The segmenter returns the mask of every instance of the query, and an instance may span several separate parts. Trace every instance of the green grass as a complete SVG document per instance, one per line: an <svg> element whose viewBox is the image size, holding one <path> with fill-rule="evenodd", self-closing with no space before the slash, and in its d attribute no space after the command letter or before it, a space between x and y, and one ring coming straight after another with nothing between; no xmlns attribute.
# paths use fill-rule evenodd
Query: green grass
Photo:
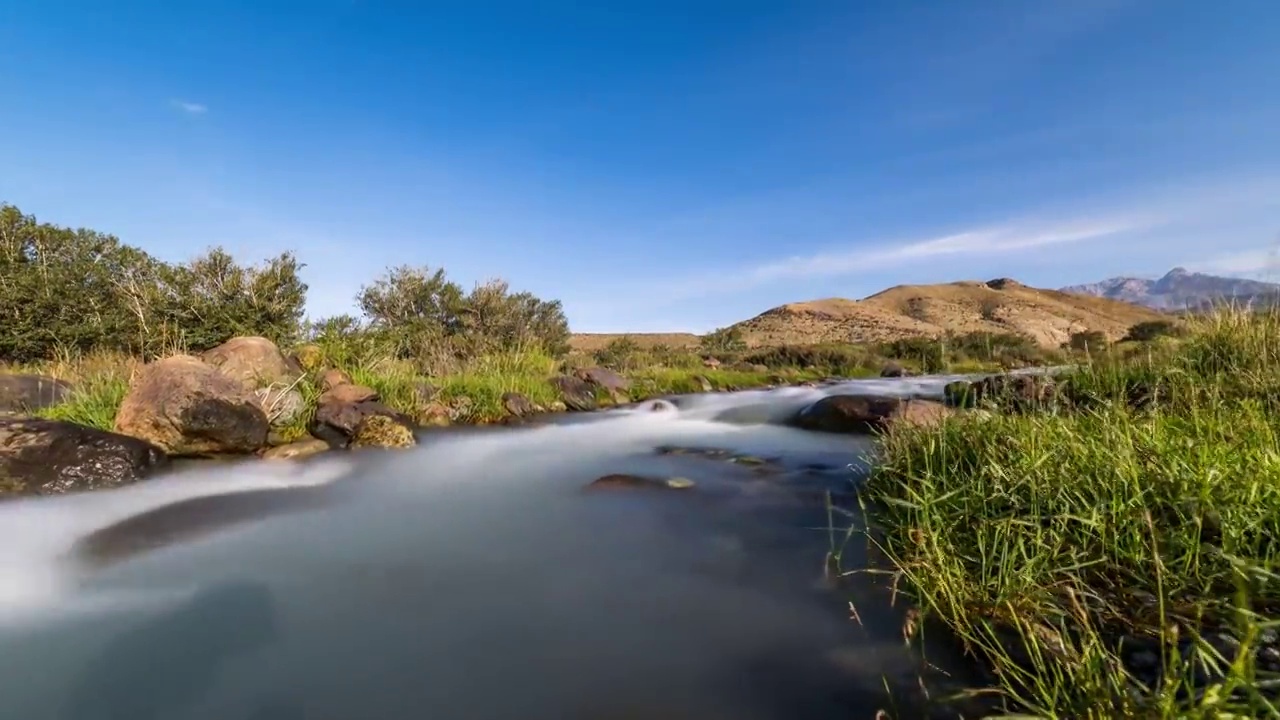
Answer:
<svg viewBox="0 0 1280 720"><path fill-rule="evenodd" d="M924 615L935 619L996 678L986 691L1009 716L1057 718L1159 718L1280 717L1273 678L1255 663L1259 638L1280 628L1280 579L1275 575L1280 547L1280 316L1226 312L1193 321L1189 335L1174 347L1105 353L1065 381L1065 403L1019 414L963 414L934 429L905 429L884 438L876 467L860 494L876 528L867 535L887 557L899 584ZM1147 676L1122 662L1121 638L1147 644L1164 672L1164 683L1144 687ZM1241 645L1234 661L1208 640L1229 631ZM1213 682L1194 684L1191 679L1211 667Z"/></svg>

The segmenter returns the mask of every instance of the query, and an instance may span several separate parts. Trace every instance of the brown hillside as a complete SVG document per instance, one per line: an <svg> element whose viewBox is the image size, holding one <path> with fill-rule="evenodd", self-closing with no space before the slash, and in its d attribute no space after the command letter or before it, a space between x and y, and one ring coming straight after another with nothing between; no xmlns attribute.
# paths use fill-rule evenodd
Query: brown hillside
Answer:
<svg viewBox="0 0 1280 720"><path fill-rule="evenodd" d="M649 348L659 345L666 345L672 348L687 348L696 347L699 342L699 336L691 333L576 333L571 335L569 342L571 350L583 352L593 352L607 346L611 341L624 337L632 339L640 348Z"/></svg>
<svg viewBox="0 0 1280 720"><path fill-rule="evenodd" d="M837 342L878 342L918 336L938 336L949 333L960 334L979 331L1022 334L1045 346L1058 347L1073 333L1088 330L1101 331L1113 340L1122 337L1132 324L1168 317L1154 310L1120 301L1028 287L1007 278L984 283L971 281L932 285L894 287L858 301L837 298L789 304L775 308L737 325L750 345L759 346Z"/></svg>

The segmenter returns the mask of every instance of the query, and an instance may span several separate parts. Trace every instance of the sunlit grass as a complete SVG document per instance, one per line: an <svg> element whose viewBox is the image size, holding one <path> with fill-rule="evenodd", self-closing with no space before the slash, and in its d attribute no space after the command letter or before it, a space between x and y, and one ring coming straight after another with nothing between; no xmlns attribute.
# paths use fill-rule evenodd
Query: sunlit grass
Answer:
<svg viewBox="0 0 1280 720"><path fill-rule="evenodd" d="M943 621L972 655L992 670L1007 712L1057 718L1157 717L1161 718L1278 717L1276 678L1255 663L1260 638L1275 632L1280 609L1280 580L1276 575L1280 517L1280 315L1225 312L1192 321L1189 335L1173 351L1108 353L1065 381L1065 401L1032 413L961 415L934 429L904 429L886 437L862 496L877 529L870 535L890 559L901 584L923 612ZM1125 662L1121 643L1144 645L1160 670L1144 674ZM1217 634L1229 631L1240 647L1233 657L1224 656Z"/></svg>

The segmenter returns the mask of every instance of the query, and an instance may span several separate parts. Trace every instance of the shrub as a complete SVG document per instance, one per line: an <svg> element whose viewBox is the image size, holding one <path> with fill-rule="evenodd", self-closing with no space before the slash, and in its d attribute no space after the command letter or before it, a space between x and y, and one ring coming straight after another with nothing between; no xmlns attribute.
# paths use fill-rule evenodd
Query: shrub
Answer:
<svg viewBox="0 0 1280 720"><path fill-rule="evenodd" d="M299 262L287 252L258 267L238 265L228 253L216 248L186 264L167 264L111 236L85 229L74 230L42 222L10 205L0 205L0 358L16 363L50 359L61 353L83 353L102 350L152 356L180 348L200 352L238 334L261 335L282 343L296 338L307 289L298 276Z"/></svg>
<svg viewBox="0 0 1280 720"><path fill-rule="evenodd" d="M460 359L491 353L529 349L556 355L566 353L569 334L568 325L559 301L542 300L527 292L511 293L505 281L495 280L478 285L469 293L464 293L459 285L448 280L443 270L402 266L390 270L386 276L361 289L357 302L371 330L384 334L398 357L413 359L425 368L438 371L455 366Z"/></svg>
<svg viewBox="0 0 1280 720"><path fill-rule="evenodd" d="M1122 341L1147 342L1163 336L1180 336L1184 332L1181 326L1171 320L1143 321L1130 327Z"/></svg>
<svg viewBox="0 0 1280 720"><path fill-rule="evenodd" d="M1072 350L1088 352L1089 351L1097 351L1105 349L1108 345L1108 341L1106 336L1103 332L1090 330L1072 333L1069 338L1066 347Z"/></svg>
<svg viewBox="0 0 1280 720"><path fill-rule="evenodd" d="M741 329L736 326L719 328L701 337L699 344L700 351L707 354L720 354L744 351L747 347Z"/></svg>

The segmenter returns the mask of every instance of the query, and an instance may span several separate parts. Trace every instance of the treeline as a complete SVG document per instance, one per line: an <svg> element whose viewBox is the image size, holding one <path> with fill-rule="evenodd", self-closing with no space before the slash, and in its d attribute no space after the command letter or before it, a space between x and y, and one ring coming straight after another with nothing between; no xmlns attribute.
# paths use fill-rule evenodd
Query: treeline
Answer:
<svg viewBox="0 0 1280 720"><path fill-rule="evenodd" d="M285 346L310 339L343 340L337 345L353 352L374 351L436 367L474 354L524 348L559 354L567 348L569 328L560 303L513 291L502 281L489 281L467 292L438 269L398 267L361 289L355 301L361 314L304 322L307 287L298 274L303 265L289 252L255 265L243 265L219 247L185 263L168 263L105 233L44 223L8 204L0 204L0 361L23 363L94 351L120 352L149 358L177 351L200 352L237 335L260 335Z"/></svg>

